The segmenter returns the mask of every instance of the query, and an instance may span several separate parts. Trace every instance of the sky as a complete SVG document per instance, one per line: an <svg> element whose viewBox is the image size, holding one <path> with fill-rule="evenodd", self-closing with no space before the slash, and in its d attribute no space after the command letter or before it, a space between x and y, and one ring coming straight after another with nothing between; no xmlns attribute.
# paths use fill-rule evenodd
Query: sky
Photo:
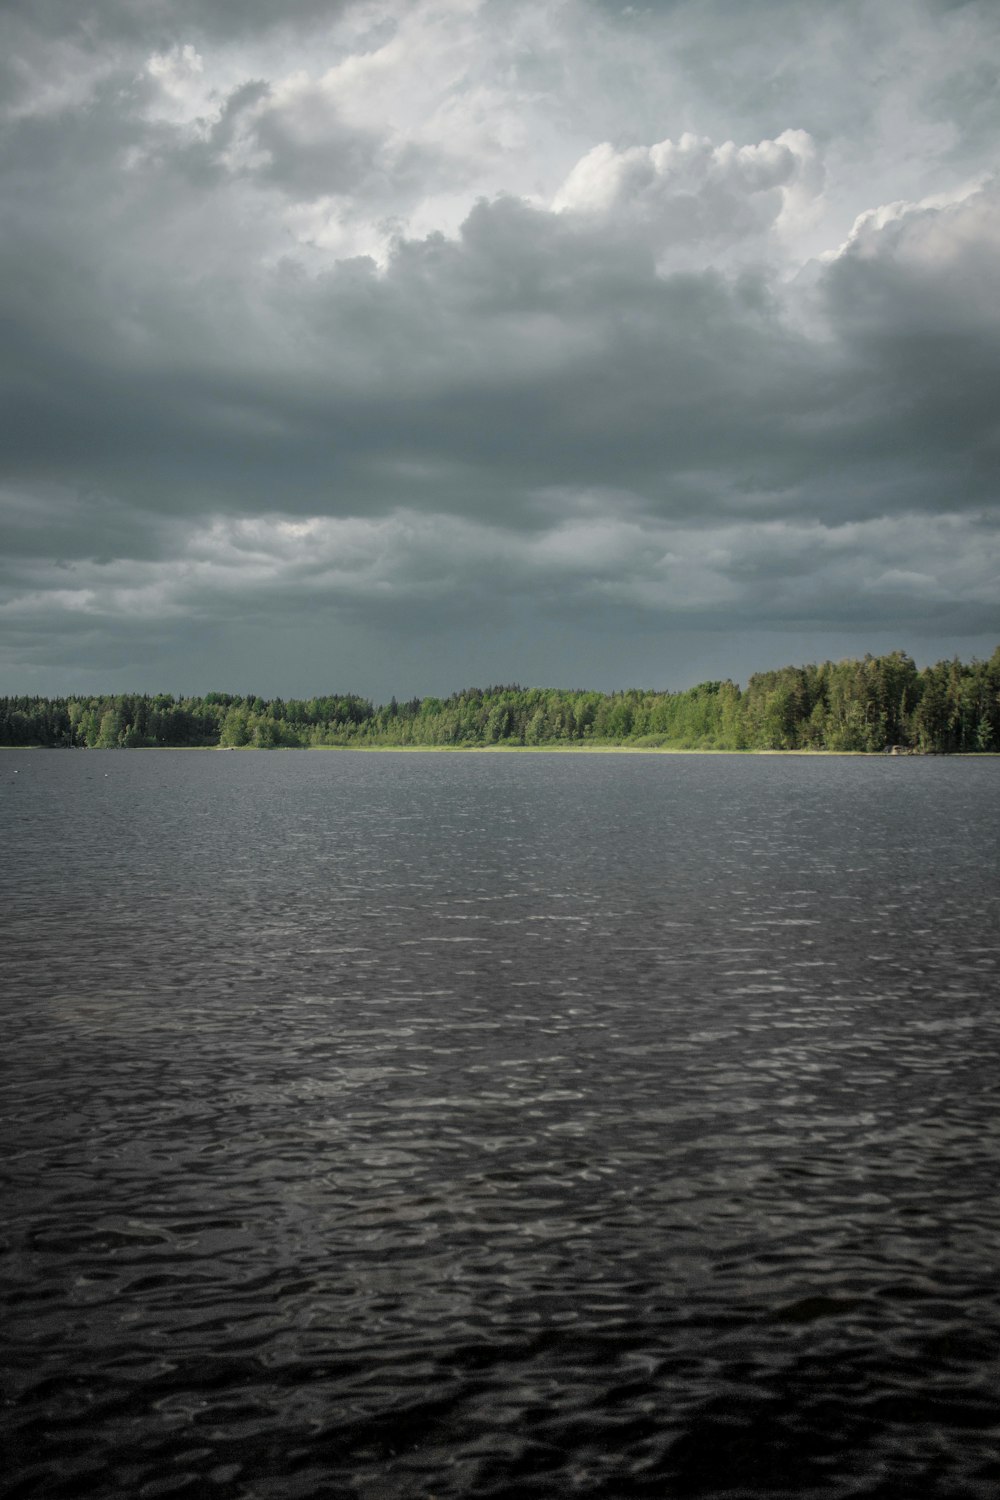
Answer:
<svg viewBox="0 0 1000 1500"><path fill-rule="evenodd" d="M904 648L919 661L990 655L1000 640L1000 6L991 0L677 0L631 5L605 0L2 0L0 37L0 693L231 690L289 697L350 690L380 701L501 682L568 687L674 689L781 665Z"/></svg>

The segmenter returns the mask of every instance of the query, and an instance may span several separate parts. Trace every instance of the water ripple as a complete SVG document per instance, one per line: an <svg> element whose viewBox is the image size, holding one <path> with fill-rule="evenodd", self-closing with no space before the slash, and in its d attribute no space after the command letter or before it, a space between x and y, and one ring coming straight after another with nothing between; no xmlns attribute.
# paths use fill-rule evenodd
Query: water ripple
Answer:
<svg viewBox="0 0 1000 1500"><path fill-rule="evenodd" d="M1000 824L996 762L316 755L12 754L19 762L5 796L2 1300L10 1497L218 1496L220 1500L458 1500L467 1497L992 1497L1000 1487L1000 1254L996 854Z"/></svg>

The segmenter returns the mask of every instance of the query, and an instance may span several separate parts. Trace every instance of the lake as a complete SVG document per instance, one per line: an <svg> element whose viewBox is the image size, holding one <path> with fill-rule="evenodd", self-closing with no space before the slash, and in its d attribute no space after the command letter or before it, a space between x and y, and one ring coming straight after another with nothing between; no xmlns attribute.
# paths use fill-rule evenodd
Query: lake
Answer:
<svg viewBox="0 0 1000 1500"><path fill-rule="evenodd" d="M467 1497L990 1497L1000 1490L1000 984L1000 759L11 750L0 755L3 911L3 1363L8 1497L208 1496L224 1500L463 1500Z"/></svg>

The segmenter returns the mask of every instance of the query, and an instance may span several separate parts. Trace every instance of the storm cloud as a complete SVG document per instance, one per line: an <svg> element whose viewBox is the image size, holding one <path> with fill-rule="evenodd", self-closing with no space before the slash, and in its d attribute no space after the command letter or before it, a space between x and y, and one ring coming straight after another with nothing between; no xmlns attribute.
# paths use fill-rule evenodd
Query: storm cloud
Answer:
<svg viewBox="0 0 1000 1500"><path fill-rule="evenodd" d="M621 6L587 0L250 5L8 4L0 18L0 422L2 690L114 688L442 693L476 680L670 686L794 660L903 646L922 658L990 652L1000 634L997 485L1000 468L1000 101L984 59L999 52L1000 18L991 4Z"/></svg>

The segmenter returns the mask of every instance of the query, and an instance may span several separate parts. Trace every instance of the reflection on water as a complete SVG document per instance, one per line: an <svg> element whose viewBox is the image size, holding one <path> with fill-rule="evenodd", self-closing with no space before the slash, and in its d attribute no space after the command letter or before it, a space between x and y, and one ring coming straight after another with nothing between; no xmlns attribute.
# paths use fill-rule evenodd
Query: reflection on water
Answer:
<svg viewBox="0 0 1000 1500"><path fill-rule="evenodd" d="M553 756L6 752L0 763L4 856L3 1334L11 1496L216 1496L223 1500L509 1496L995 1496L999 1484L998 1107L998 761Z"/></svg>

